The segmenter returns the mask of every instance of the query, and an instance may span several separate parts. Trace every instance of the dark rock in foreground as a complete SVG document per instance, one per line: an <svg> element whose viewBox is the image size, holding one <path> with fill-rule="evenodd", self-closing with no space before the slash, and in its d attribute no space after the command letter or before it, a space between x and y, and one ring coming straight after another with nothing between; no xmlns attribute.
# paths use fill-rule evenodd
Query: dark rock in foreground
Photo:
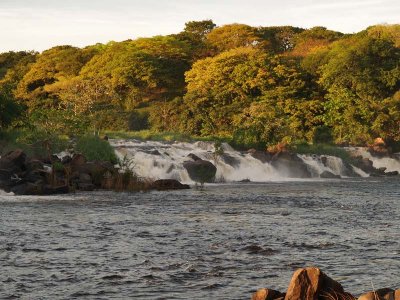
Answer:
<svg viewBox="0 0 400 300"><path fill-rule="evenodd" d="M293 275L286 293L281 293L281 292L265 288L260 289L253 294L251 300L356 300L354 296L344 290L341 284L329 277L318 268L312 267L297 269ZM358 299L359 300L400 300L400 290L395 290L388 288L384 288L362 294Z"/></svg>

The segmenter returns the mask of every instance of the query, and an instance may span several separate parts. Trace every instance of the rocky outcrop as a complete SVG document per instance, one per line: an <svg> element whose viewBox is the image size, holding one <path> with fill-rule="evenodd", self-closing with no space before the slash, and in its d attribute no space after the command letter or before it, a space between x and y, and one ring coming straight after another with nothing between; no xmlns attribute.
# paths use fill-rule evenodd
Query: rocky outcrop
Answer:
<svg viewBox="0 0 400 300"><path fill-rule="evenodd" d="M183 184L176 180L172 179L161 179L155 181L151 184L151 188L157 190L161 191L166 190L173 190L190 189L190 186L186 184Z"/></svg>
<svg viewBox="0 0 400 300"><path fill-rule="evenodd" d="M337 178L341 178L341 176L339 175L334 174L331 172L327 171L323 171L320 175L320 178L333 179Z"/></svg>
<svg viewBox="0 0 400 300"><path fill-rule="evenodd" d="M344 290L341 284L329 277L318 268L314 267L308 267L296 270L293 275L286 293L281 293L281 292L265 288L257 290L252 296L251 300L316 300L356 300L354 296ZM400 300L400 289L396 290L388 288L383 288L377 290L368 292L363 294L357 298L359 300Z"/></svg>
<svg viewBox="0 0 400 300"><path fill-rule="evenodd" d="M272 157L270 153L265 151L261 151L254 149L250 149L246 152L256 159L260 160L263 163L268 163L271 161Z"/></svg>
<svg viewBox="0 0 400 300"><path fill-rule="evenodd" d="M263 288L261 289L260 289L253 294L251 300L283 300L285 296L286 295L278 291L270 289Z"/></svg>
<svg viewBox="0 0 400 300"><path fill-rule="evenodd" d="M293 275L286 294L285 300L316 300L322 297L329 299L329 296L336 297L335 299L345 299L345 293L342 286L337 282L332 279L326 275L318 268L311 267L297 270Z"/></svg>
<svg viewBox="0 0 400 300"><path fill-rule="evenodd" d="M192 161L187 161L183 163L183 166L187 171L191 179L196 182L203 183L210 182L214 182L217 169L211 162L203 160L192 154L190 157L191 159L192 157Z"/></svg>
<svg viewBox="0 0 400 300"><path fill-rule="evenodd" d="M400 294L398 293L397 299L395 296L395 291L389 288L382 288L384 289L379 289L375 291L371 291L361 295L358 299L359 300L400 300Z"/></svg>
<svg viewBox="0 0 400 300"><path fill-rule="evenodd" d="M278 152L272 157L271 164L274 168L278 169L281 173L285 173L288 177L297 178L311 178L312 175L307 166L302 159L297 156L297 154L288 152Z"/></svg>

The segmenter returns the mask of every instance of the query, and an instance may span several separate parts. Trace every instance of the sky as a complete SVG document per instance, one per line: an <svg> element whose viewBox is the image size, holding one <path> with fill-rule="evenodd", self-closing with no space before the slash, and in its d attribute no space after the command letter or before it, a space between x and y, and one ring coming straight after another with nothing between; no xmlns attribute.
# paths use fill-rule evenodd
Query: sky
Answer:
<svg viewBox="0 0 400 300"><path fill-rule="evenodd" d="M106 43L112 40L116 41L176 33L182 30L186 21L211 19L218 25L233 23L242 23L254 26L268 26L289 25L307 28L321 26L346 33L358 32L371 25L400 23L400 0L233 0L0 0L0 52L14 50L31 50L42 51L56 45L72 45L81 47L97 43Z"/></svg>

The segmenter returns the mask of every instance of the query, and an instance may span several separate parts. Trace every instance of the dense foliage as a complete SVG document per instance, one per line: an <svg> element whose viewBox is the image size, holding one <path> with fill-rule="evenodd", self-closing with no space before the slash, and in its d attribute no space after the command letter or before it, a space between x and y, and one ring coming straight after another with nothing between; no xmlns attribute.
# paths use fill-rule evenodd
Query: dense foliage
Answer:
<svg viewBox="0 0 400 300"><path fill-rule="evenodd" d="M58 46L42 52L9 52L0 54L0 132L10 128L33 128L70 136L96 130L147 130L204 136L229 137L237 145L260 147L281 142L292 143L312 143L365 144L380 136L389 142L400 142L400 25L377 25L355 34L347 35L320 27L305 29L290 26L270 27L254 27L243 24L231 24L218 27L210 20L188 22L182 32L172 35L98 44L82 48Z"/></svg>

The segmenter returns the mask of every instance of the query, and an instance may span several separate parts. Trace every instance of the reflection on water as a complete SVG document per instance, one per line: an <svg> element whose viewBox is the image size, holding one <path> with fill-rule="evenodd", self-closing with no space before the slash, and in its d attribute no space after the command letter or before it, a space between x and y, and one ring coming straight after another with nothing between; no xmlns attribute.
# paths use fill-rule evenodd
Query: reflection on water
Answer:
<svg viewBox="0 0 400 300"><path fill-rule="evenodd" d="M0 299L126 299L248 299L253 291L262 286L285 290L293 270L299 267L314 265L321 267L329 275L343 284L346 289L356 294L374 287L399 287L400 253L400 201L399 178L389 179L362 179L354 181L287 182L281 183L218 185L209 186L203 191L190 190L186 191L121 194L106 192L46 197L15 197L0 195Z"/></svg>

